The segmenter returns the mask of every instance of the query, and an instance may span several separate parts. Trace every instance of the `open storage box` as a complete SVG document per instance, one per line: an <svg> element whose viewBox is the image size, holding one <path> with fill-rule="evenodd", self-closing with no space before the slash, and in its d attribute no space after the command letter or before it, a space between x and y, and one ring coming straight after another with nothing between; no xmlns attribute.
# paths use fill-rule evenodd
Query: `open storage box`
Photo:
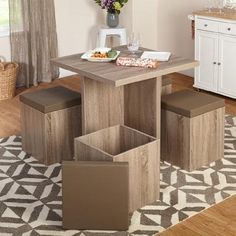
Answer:
<svg viewBox="0 0 236 236"><path fill-rule="evenodd" d="M102 161L125 162L129 162L129 211L132 212L142 207L159 199L160 159L159 151L160 149L160 141L153 137L126 126L119 126L110 127L75 139L75 159L81 161Z"/></svg>

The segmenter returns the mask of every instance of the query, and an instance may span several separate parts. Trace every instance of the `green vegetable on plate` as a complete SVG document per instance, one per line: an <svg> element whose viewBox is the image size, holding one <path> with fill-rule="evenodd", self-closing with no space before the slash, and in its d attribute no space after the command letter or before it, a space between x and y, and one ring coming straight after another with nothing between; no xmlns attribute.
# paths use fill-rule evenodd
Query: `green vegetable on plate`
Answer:
<svg viewBox="0 0 236 236"><path fill-rule="evenodd" d="M109 58L113 58L117 55L117 51L112 49L111 50L107 52L108 59Z"/></svg>

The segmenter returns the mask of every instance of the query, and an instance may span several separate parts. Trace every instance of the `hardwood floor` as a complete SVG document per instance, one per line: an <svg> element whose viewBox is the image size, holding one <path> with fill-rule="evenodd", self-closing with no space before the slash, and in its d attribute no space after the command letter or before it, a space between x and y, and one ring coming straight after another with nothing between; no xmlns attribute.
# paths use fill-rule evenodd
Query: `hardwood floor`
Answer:
<svg viewBox="0 0 236 236"><path fill-rule="evenodd" d="M236 196L234 196L221 203L212 207L193 217L179 224L160 234L160 236L203 236L214 235L231 236L236 235ZM17 134L20 134L20 123L19 100L19 94L26 92L34 91L40 89L61 85L77 91L80 89L79 80L77 76L70 77L55 81L51 84L42 84L37 87L33 87L29 89L25 89L21 88L17 90L17 96L10 100L4 101L0 101L0 137L4 137ZM173 90L175 91L183 89L188 88L192 89L193 82L192 78L183 75L177 74L171 74L170 77L173 81ZM226 113L236 115L236 100L226 98Z"/></svg>
<svg viewBox="0 0 236 236"><path fill-rule="evenodd" d="M233 196L222 202L186 220L167 230L162 233L158 234L158 236L236 236L236 196Z"/></svg>

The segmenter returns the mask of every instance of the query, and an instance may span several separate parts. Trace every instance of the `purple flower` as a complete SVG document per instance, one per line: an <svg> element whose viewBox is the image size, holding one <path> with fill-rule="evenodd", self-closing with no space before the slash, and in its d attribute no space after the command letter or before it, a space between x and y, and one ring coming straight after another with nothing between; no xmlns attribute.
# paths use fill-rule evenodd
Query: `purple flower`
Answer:
<svg viewBox="0 0 236 236"><path fill-rule="evenodd" d="M112 9L113 7L113 2L114 4L115 0L101 0L101 6L104 10L105 8L108 9Z"/></svg>

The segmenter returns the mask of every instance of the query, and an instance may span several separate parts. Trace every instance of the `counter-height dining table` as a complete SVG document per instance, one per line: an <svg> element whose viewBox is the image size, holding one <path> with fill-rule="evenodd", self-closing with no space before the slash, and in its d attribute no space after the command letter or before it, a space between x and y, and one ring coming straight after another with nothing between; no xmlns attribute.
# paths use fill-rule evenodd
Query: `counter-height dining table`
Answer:
<svg viewBox="0 0 236 236"><path fill-rule="evenodd" d="M101 129L116 125L126 125L160 139L161 96L162 76L172 73L187 70L198 66L199 62L189 59L187 59L172 55L168 62L160 62L158 68L152 69L136 67L117 66L115 62L100 63L96 62L91 62L81 59L82 54L76 54L57 58L50 60L53 64L61 68L77 73L80 78L80 85L82 100L82 130L83 134L91 133ZM120 56L127 56L129 53L126 46L121 46L114 49L121 51ZM148 49L140 48L140 54Z"/></svg>

